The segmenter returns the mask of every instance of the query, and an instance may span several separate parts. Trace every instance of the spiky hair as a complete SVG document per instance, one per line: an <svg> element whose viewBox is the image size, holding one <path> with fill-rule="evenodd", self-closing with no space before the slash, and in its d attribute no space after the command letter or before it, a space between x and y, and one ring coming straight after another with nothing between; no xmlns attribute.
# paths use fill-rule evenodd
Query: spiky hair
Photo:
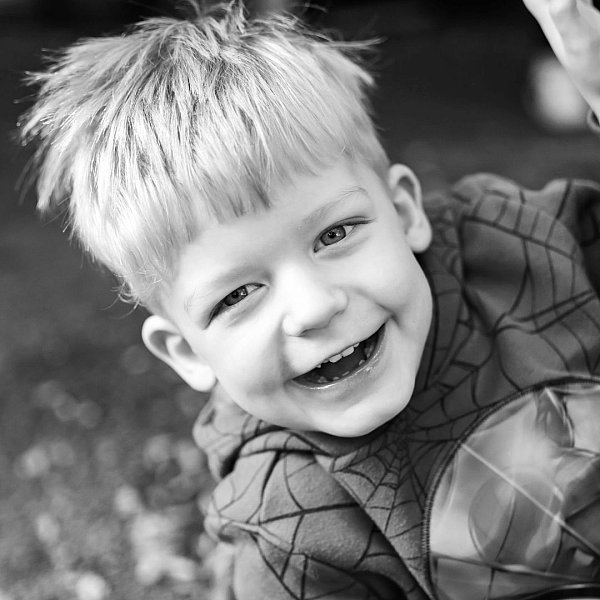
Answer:
<svg viewBox="0 0 600 600"><path fill-rule="evenodd" d="M198 235L200 224L207 219L225 220L270 204L269 189L275 183L287 182L294 174L313 172L345 155L381 169L388 163L370 118L367 93L374 80L355 57L366 44L339 42L304 29L295 18L281 15L249 20L240 1L219 5L184 19L156 18L142 21L123 35L82 40L59 53L44 72L29 74L29 83L39 87L38 100L20 123L23 141L37 140L37 185L39 210L64 210L73 233L89 253L118 276L130 298L158 311L160 291L176 275L178 255L183 247Z"/></svg>

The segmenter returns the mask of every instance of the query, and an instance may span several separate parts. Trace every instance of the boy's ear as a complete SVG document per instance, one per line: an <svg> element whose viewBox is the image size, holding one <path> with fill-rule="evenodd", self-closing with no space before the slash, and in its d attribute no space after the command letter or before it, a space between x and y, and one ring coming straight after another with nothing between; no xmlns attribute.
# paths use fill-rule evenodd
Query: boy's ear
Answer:
<svg viewBox="0 0 600 600"><path fill-rule="evenodd" d="M388 170L388 184L391 194L392 201L399 215L403 222L407 241L414 253L424 252L429 246L432 238L432 232L429 220L423 209L421 186L415 174L407 166L400 164L393 164Z"/></svg>
<svg viewBox="0 0 600 600"><path fill-rule="evenodd" d="M156 356L167 364L180 375L189 386L198 391L207 392L211 390L216 382L216 377L211 367L199 356L193 350L174 324L159 315L151 315L145 321L142 328L142 338L147 348Z"/></svg>

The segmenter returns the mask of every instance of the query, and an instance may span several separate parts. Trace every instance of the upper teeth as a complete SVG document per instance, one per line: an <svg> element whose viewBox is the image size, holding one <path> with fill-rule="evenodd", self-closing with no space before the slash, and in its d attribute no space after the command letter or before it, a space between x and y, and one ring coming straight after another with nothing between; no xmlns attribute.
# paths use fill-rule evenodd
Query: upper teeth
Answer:
<svg viewBox="0 0 600 600"><path fill-rule="evenodd" d="M356 348L359 344L358 343L345 349L340 353L332 356L324 362L329 362L333 363L337 362L342 359L340 358L346 357L353 353ZM320 364L319 367L321 366Z"/></svg>

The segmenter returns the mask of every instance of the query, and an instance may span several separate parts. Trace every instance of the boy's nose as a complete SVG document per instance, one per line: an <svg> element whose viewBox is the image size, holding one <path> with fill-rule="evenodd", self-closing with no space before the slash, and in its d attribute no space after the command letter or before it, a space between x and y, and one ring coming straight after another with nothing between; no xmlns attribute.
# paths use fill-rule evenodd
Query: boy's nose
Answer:
<svg viewBox="0 0 600 600"><path fill-rule="evenodd" d="M348 297L343 289L323 280L319 277L309 273L297 271L291 274L283 292L286 302L286 309L282 324L283 330L286 335L296 337L301 336L310 331L326 327L334 316L344 311L348 303Z"/></svg>

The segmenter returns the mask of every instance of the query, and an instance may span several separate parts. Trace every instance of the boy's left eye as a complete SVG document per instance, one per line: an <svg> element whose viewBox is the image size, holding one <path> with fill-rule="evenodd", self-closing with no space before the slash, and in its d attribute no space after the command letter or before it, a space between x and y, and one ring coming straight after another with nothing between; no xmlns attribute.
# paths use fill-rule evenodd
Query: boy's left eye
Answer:
<svg viewBox="0 0 600 600"><path fill-rule="evenodd" d="M344 225L338 225L329 229L319 236L318 240L323 246L327 246L332 245L337 243L346 237L352 230L356 225L354 224L346 224Z"/></svg>

